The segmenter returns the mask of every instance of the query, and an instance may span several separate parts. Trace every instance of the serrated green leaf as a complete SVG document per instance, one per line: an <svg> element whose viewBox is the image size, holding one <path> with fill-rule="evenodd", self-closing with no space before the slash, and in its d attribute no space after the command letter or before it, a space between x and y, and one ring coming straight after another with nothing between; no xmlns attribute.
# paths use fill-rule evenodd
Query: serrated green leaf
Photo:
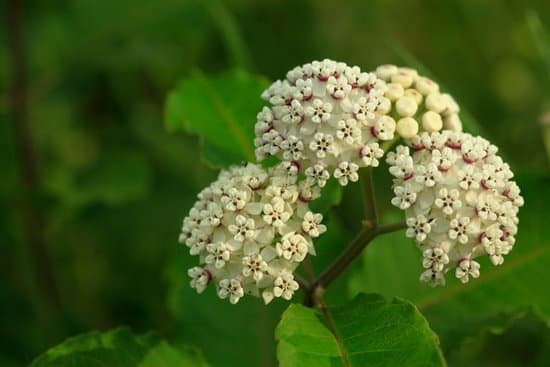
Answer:
<svg viewBox="0 0 550 367"><path fill-rule="evenodd" d="M369 247L362 257L363 268L351 275L350 286L351 292L379 292L386 295L395 295L408 298L425 314L433 328L439 334L445 351L458 342L457 338L476 332L475 328L465 328L464 325L482 325L484 321L491 320L493 315L504 312L513 313L532 305L546 322L550 322L550 294L547 290L547 280L544 276L550 257L550 240L547 233L545 213L550 205L550 177L537 175L524 175L516 177L525 199L525 206L519 210L520 223L515 246L501 267L493 267L487 259L481 259L481 277L464 285L448 274L446 286L432 289L420 283L418 279L421 272L421 254L410 240L405 239L404 233L399 232L379 237Z"/></svg>
<svg viewBox="0 0 550 367"><path fill-rule="evenodd" d="M278 343L278 357L281 367L310 366L341 366L345 367L358 366L446 366L445 362L439 349L437 337L430 328L427 321L410 302L395 298L388 299L376 294L361 294L347 305L317 310L298 305L291 305L284 314L276 332Z"/></svg>
<svg viewBox="0 0 550 367"><path fill-rule="evenodd" d="M52 348L35 360L29 367L175 367L204 367L208 366L198 351L189 348L178 350L168 344L155 335L151 334L136 336L127 329L122 328L105 333L94 332L77 336L69 339L57 346Z"/></svg>
<svg viewBox="0 0 550 367"><path fill-rule="evenodd" d="M216 77L208 77L200 72L195 72L191 77L184 80L168 96L165 109L165 121L168 131L184 131L199 135L203 144L203 157L215 166L221 167L246 161L254 161L254 127L256 114L262 109L263 102L260 96L262 92L267 86L267 81L241 71L232 71Z"/></svg>

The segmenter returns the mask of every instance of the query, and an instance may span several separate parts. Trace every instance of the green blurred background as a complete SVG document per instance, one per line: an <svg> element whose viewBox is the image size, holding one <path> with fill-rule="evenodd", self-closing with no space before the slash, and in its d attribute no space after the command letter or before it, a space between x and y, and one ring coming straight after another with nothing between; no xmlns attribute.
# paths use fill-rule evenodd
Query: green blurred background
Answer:
<svg viewBox="0 0 550 367"><path fill-rule="evenodd" d="M23 16L23 57L27 78L29 135L35 153L29 158L38 166L39 179L27 191L21 171L21 139L17 139L9 84L14 74L10 62L8 8L5 0L0 15L0 225L0 366L24 366L40 353L69 336L90 330L106 330L125 324L137 332L156 330L173 342L199 346L213 366L274 366L274 327L285 303L275 303L267 313L259 301L249 300L236 307L221 302L211 293L199 296L186 287L185 268L193 262L177 243L178 230L198 191L216 176L216 171L198 160L198 138L183 133L169 134L162 125L165 96L182 79L199 69L209 76L237 67L273 80L280 78L293 66L327 57L370 69L384 63L421 65L462 104L468 122L501 148L502 153L516 171L548 176L549 162L543 136L550 127L550 1L512 1L491 0L421 1L171 0L140 2L125 0L25 1ZM343 282L338 282L331 299L344 301L352 295ZM534 333L540 324L516 326L536 334L538 339L548 339L548 331ZM43 225L24 221L29 210L43 220ZM353 234L353 226L342 229L341 240ZM37 251L36 241L44 241L48 254ZM50 283L44 281L47 270L54 276Z"/></svg>

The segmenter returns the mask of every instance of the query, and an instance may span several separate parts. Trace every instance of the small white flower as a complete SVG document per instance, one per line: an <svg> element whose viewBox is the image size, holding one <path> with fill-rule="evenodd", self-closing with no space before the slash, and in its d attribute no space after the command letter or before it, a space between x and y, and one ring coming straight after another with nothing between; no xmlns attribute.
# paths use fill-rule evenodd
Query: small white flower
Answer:
<svg viewBox="0 0 550 367"><path fill-rule="evenodd" d="M361 137L361 129L357 125L357 121L354 119L349 119L345 120L341 120L337 122L338 129L336 133L337 138L344 141L348 144L352 144L357 141L360 141Z"/></svg>
<svg viewBox="0 0 550 367"><path fill-rule="evenodd" d="M302 223L302 230L313 238L315 238L326 231L326 226L321 223L323 216L320 214L309 211L304 215L304 219Z"/></svg>
<svg viewBox="0 0 550 367"><path fill-rule="evenodd" d="M419 242L423 242L431 231L431 223L434 221L428 219L423 215L418 215L420 216L407 218L406 224L409 227L406 232L407 237L415 238Z"/></svg>
<svg viewBox="0 0 550 367"><path fill-rule="evenodd" d="M274 226L275 227L281 227L291 218L292 212L286 208L286 202L280 197L274 197L270 203L265 204L263 210L264 214L263 218L266 223Z"/></svg>
<svg viewBox="0 0 550 367"><path fill-rule="evenodd" d="M465 216L457 216L449 222L450 228L448 234L450 239L457 240L459 243L464 244L468 243L469 238L468 237L468 226L470 222L470 218Z"/></svg>
<svg viewBox="0 0 550 367"><path fill-rule="evenodd" d="M331 118L332 104L328 103L329 102L324 102L320 99L315 99L310 106L306 107L305 111L305 115L311 118L311 121L317 124L328 121Z"/></svg>
<svg viewBox="0 0 550 367"><path fill-rule="evenodd" d="M447 188L443 188L438 191L437 196L435 200L435 205L439 208L441 208L443 212L447 215L451 215L454 211L462 207L462 203L460 199L459 200L460 195L458 190L454 189L448 190Z"/></svg>
<svg viewBox="0 0 550 367"><path fill-rule="evenodd" d="M328 170L321 164L317 164L307 168L305 174L307 177L307 181L311 186L316 184L320 187L324 187L327 181L330 177Z"/></svg>
<svg viewBox="0 0 550 367"><path fill-rule="evenodd" d="M480 264L473 260L467 259L462 259L459 263L456 269L456 276L462 283L466 283L469 281L469 277L478 278L480 274Z"/></svg>
<svg viewBox="0 0 550 367"><path fill-rule="evenodd" d="M255 227L255 223L253 219L246 217L242 215L237 215L235 218L235 224L229 225L228 228L229 232L233 234L236 241L242 242L248 239L253 239L256 234Z"/></svg>
<svg viewBox="0 0 550 367"><path fill-rule="evenodd" d="M332 145L333 147L334 136L321 133L316 133L314 139L315 140L311 142L309 146L310 150L315 151L317 158L325 158L328 152L330 154L333 150Z"/></svg>
<svg viewBox="0 0 550 367"><path fill-rule="evenodd" d="M205 264L214 264L216 268L220 268L224 267L225 263L229 261L231 257L231 253L232 249L230 245L221 242L219 243L208 244L206 247L208 254L205 258Z"/></svg>
<svg viewBox="0 0 550 367"><path fill-rule="evenodd" d="M247 277L252 276L255 281L261 281L267 272L269 268L267 262L263 260L262 256L259 254L253 254L248 256L243 257L242 264L243 262L243 267L242 272L243 276Z"/></svg>
<svg viewBox="0 0 550 367"><path fill-rule="evenodd" d="M274 283L273 294L276 297L282 297L283 299L290 300L292 297L295 291L299 289L299 285L294 279L292 273L287 272L283 272L275 279Z"/></svg>
<svg viewBox="0 0 550 367"><path fill-rule="evenodd" d="M449 259L448 255L443 248L439 247L435 247L433 248L429 248L423 251L423 268L432 268L436 272L442 272L445 266L449 263Z"/></svg>
<svg viewBox="0 0 550 367"><path fill-rule="evenodd" d="M291 232L282 237L281 242L276 245L276 250L278 255L283 258L290 261L299 262L303 261L307 254L309 249L309 246L307 241L302 235Z"/></svg>
<svg viewBox="0 0 550 367"><path fill-rule="evenodd" d="M208 270L198 267L193 267L188 270L188 276L191 277L190 286L196 290L199 294L203 292L208 284L211 278L210 272Z"/></svg>
<svg viewBox="0 0 550 367"><path fill-rule="evenodd" d="M234 278L232 279L224 279L219 282L218 296L223 299L229 298L231 304L236 304L244 295L244 291L240 281Z"/></svg>
<svg viewBox="0 0 550 367"><path fill-rule="evenodd" d="M440 285L445 285L445 278L443 273L442 272L438 272L431 268L429 268L421 274L420 279L421 283L422 282L428 283L431 287L434 287Z"/></svg>
<svg viewBox="0 0 550 367"><path fill-rule="evenodd" d="M283 158L287 160L298 160L301 158L304 147L303 142L295 136L291 135L285 140L281 142L280 147L283 152Z"/></svg>
<svg viewBox="0 0 550 367"><path fill-rule="evenodd" d="M378 159L382 157L385 152L380 148L378 143L374 142L365 145L361 148L360 153L361 158L365 166L378 167L379 163Z"/></svg>
<svg viewBox="0 0 550 367"><path fill-rule="evenodd" d="M339 164L334 173L334 177L338 179L340 184L343 186L347 185L349 181L356 182L359 178L358 171L359 167L357 164L344 161Z"/></svg>
<svg viewBox="0 0 550 367"><path fill-rule="evenodd" d="M403 210L407 209L416 202L417 195L416 192L412 191L412 186L408 185L403 186L398 186L394 187L394 193L396 196L390 201L393 205L398 207Z"/></svg>
<svg viewBox="0 0 550 367"><path fill-rule="evenodd" d="M243 209L247 202L249 198L249 192L242 190L242 191L235 188L231 188L228 192L228 195L221 198L221 202L225 205L225 208L230 211L235 211Z"/></svg>
<svg viewBox="0 0 550 367"><path fill-rule="evenodd" d="M326 88L328 92L333 98L338 99L342 99L351 91L352 87L348 83L347 78L341 75L338 79L331 76L328 80Z"/></svg>

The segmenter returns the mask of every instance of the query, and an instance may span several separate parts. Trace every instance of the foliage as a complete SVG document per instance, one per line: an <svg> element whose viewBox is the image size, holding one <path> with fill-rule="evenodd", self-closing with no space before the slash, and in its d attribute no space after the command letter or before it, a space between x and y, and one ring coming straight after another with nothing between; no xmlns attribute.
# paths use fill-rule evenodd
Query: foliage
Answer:
<svg viewBox="0 0 550 367"><path fill-rule="evenodd" d="M431 331L427 322L411 303L398 299L387 299L375 294L360 294L347 305L316 310L299 305L292 305L284 313L276 332L278 343L278 356L281 367L310 365L321 366L358 366L373 365L396 366L401 364L414 365L445 366L445 362L439 349L437 336Z"/></svg>
<svg viewBox="0 0 550 367"><path fill-rule="evenodd" d="M0 32L0 178L0 365L19 367L48 361L53 347L59 358L73 358L77 347L81 356L102 354L99 361L114 357L114 344L132 352L133 365L156 366L195 363L202 353L210 366L276 366L276 341L273 332L287 304L279 301L267 307L254 299L232 307L209 294L197 296L188 286L189 257L177 243L178 228L200 189L213 180L217 172L211 169L251 158L254 117L264 103L258 97L268 80L280 79L289 68L314 58L332 57L369 69L383 63L423 65L461 102L470 129L478 128L497 145L517 175L527 205L520 210L521 221L516 247L500 270L482 263L482 278L465 287L453 281L445 289L427 289L416 282L421 268L418 251L400 232L379 237L324 294L327 305L344 304L360 292L377 292L386 297L383 304L398 303L418 324L427 339L431 334L422 316L439 336L449 365L510 366L547 365L549 300L546 287L549 240L545 225L550 185L548 160L539 123L548 114L550 103L548 48L550 5L547 1L421 2L351 0L346 2L221 0L164 0L152 2L88 0L50 3L34 0L25 2L23 31L28 93L28 119L40 178L29 194L24 190L20 165L22 158L14 128L9 83L12 79L7 31ZM327 201L317 203L330 227L317 244L318 256L312 260L315 273L319 273L345 248L360 226L360 188L352 185L342 192L338 186L325 188ZM39 285L41 277L28 238L35 229L26 225L23 206L28 201L44 218L43 234L61 304ZM383 163L374 174L381 222L392 223L402 218L388 206L391 180ZM316 330L334 345L322 317L315 311L292 304L278 329L279 338L289 338L288 316L302 312ZM140 333L155 329L177 348L155 337L135 336L126 330L88 334L61 344L64 339L93 330L113 329L125 324ZM1 11L2 27L8 27L9 11ZM375 296L364 296L352 302L367 302ZM165 132L163 122L177 134ZM410 301L394 300L395 295Z"/></svg>
<svg viewBox="0 0 550 367"><path fill-rule="evenodd" d="M144 367L166 367L181 366L206 367L208 366L200 353L195 350L188 348L180 350L176 349L152 334L140 336L135 336L127 329L119 329L103 334L95 332L71 338L59 345L49 350L33 362L29 367L68 367L72 366L89 367L129 367L133 366Z"/></svg>

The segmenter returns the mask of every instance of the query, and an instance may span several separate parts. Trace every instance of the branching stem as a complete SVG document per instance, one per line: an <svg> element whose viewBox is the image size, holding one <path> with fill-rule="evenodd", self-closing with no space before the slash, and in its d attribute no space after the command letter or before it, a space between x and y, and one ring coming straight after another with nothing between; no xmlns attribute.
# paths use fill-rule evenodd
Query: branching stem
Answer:
<svg viewBox="0 0 550 367"><path fill-rule="evenodd" d="M305 294L304 305L311 307L320 304L320 298L326 289L361 253L372 241L375 238L380 235L400 230L405 228L406 224L402 222L390 224L378 224L378 218L376 209L375 196L372 174L372 170L367 170L361 173L361 180L363 191L365 218L363 221L363 227L347 248L342 252L338 258L313 281L308 282L304 288Z"/></svg>

